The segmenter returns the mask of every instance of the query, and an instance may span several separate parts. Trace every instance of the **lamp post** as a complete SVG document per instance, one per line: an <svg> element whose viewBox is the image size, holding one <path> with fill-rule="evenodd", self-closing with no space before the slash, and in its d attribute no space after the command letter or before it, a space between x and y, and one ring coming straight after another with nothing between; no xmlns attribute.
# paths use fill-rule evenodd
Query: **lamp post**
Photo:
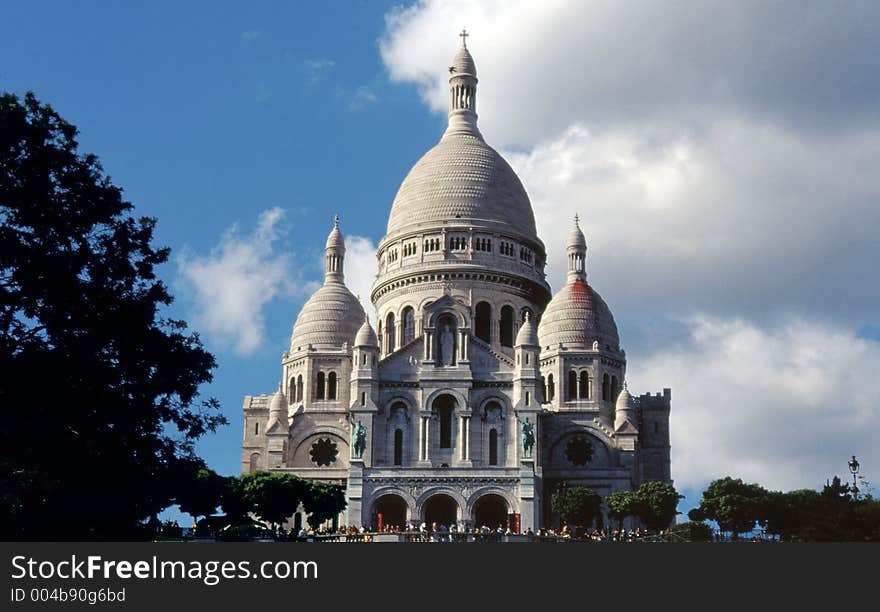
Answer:
<svg viewBox="0 0 880 612"><path fill-rule="evenodd" d="M855 455L853 455L851 459L848 463L848 466L853 477L853 494L855 499L859 498L858 497L857 476L860 465Z"/></svg>

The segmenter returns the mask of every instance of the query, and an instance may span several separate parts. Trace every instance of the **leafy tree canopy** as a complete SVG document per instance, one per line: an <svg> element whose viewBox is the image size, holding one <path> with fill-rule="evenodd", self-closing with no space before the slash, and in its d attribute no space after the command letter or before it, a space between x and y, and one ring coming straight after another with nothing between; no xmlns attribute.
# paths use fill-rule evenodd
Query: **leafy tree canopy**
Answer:
<svg viewBox="0 0 880 612"><path fill-rule="evenodd" d="M567 486L563 485L554 492L551 499L551 509L561 516L570 525L583 528L589 527L595 520L601 516L601 498L594 490L581 486Z"/></svg>
<svg viewBox="0 0 880 612"><path fill-rule="evenodd" d="M295 475L275 472L258 471L241 477L244 489L245 499L250 503L253 510L261 519L270 523L277 527L290 517L297 509L300 503L308 498L311 487L309 482Z"/></svg>
<svg viewBox="0 0 880 612"><path fill-rule="evenodd" d="M345 489L341 485L322 483L316 483L311 485L310 489L303 502L305 509L308 513L308 522L311 527L317 528L326 521L332 519L346 508Z"/></svg>
<svg viewBox="0 0 880 612"><path fill-rule="evenodd" d="M644 483L632 496L636 513L648 529L658 531L669 527L678 513L677 509L678 501L683 498L671 484L656 481Z"/></svg>
<svg viewBox="0 0 880 612"><path fill-rule="evenodd" d="M77 129L29 93L22 99L9 93L0 95L0 405L5 406L0 435L0 534L5 539L127 539L139 536L139 524L171 504L180 472L189 468L194 440L225 422L214 400L198 401L198 386L209 381L216 362L182 321L163 320L160 310L173 300L154 270L168 258L169 250L151 246L156 219L133 217L133 207L106 175L94 155L78 153Z"/></svg>

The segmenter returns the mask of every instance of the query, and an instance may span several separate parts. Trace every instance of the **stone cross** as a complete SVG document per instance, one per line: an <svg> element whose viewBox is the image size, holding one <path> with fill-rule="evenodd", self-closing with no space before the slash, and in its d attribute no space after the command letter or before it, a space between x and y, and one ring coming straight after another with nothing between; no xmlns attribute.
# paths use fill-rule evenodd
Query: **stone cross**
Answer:
<svg viewBox="0 0 880 612"><path fill-rule="evenodd" d="M465 49L466 47L466 37L470 36L469 35L466 31L467 30L463 28L462 32L458 35L462 38L462 45Z"/></svg>

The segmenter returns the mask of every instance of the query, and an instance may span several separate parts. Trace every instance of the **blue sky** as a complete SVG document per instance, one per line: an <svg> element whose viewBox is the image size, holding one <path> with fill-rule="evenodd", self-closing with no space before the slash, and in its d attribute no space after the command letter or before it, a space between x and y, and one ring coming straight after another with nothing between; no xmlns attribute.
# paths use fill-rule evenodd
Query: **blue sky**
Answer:
<svg viewBox="0 0 880 612"><path fill-rule="evenodd" d="M203 393L219 399L232 424L198 445L214 469L228 475L239 471L242 397L274 390L294 319L321 273L321 250L334 213L339 213L349 246L349 285L365 297L374 264L371 250L383 233L392 198L410 166L437 140L445 124L446 70L464 24L478 66L480 130L516 169L532 199L554 289L562 283L562 237L576 211L587 232L589 279L612 308L627 352L629 386L636 394L673 387L673 476L691 508L707 480L729 474L777 488L818 487L857 453L866 475L879 470L880 393L870 384L880 369L880 293L875 265L880 258L880 174L880 59L875 49L880 7L871 1L832 5L792 3L626 3L568 0L551 2L426 0L401 7L389 2L109 3L5 2L0 27L0 88L22 94L30 89L80 128L81 150L95 153L141 214L159 217L157 243L172 247L172 259L161 272L177 299L172 314L188 320L219 359L214 381Z"/></svg>

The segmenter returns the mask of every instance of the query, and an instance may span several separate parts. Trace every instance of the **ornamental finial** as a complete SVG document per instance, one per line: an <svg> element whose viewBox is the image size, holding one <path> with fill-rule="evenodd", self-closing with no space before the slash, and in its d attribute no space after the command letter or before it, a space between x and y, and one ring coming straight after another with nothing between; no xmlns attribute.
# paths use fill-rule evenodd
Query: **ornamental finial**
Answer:
<svg viewBox="0 0 880 612"><path fill-rule="evenodd" d="M459 35L461 37L462 41L462 47L467 49L466 44L466 39L469 35L466 30L464 27Z"/></svg>

